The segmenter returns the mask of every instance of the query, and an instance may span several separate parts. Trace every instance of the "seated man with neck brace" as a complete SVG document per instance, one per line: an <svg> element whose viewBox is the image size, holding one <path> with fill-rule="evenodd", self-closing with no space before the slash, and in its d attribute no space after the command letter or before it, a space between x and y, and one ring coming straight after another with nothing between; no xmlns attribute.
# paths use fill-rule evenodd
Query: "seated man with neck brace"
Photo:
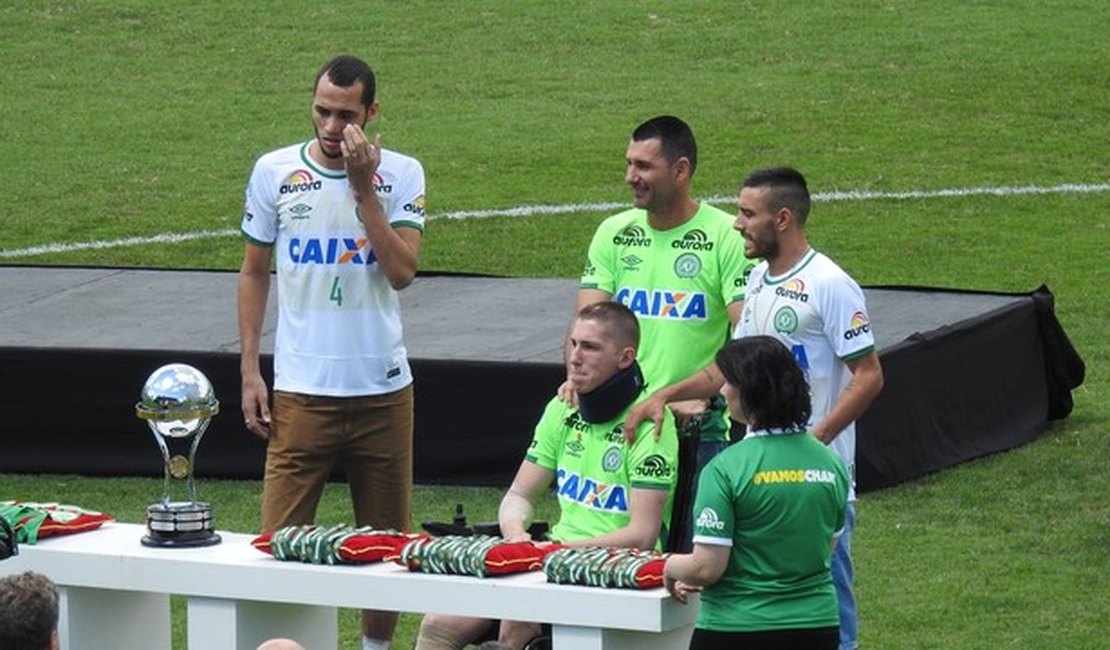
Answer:
<svg viewBox="0 0 1110 650"><path fill-rule="evenodd" d="M634 444L625 442L621 426L630 407L645 396L645 386L636 358L640 330L635 315L622 305L609 301L588 305L576 314L570 333L567 360L568 377L579 395L577 409L556 398L548 403L521 466L500 505L498 517L503 539L514 542L530 540L527 530L534 503L554 481L560 510L559 522L551 529L551 540L572 546L627 547L658 551L667 535L677 474L678 442L672 418L666 418L659 441L650 435L651 419ZM431 614L424 617L415 650L456 650L487 636L497 621ZM517 650L541 631L538 623L501 621L498 641Z"/></svg>

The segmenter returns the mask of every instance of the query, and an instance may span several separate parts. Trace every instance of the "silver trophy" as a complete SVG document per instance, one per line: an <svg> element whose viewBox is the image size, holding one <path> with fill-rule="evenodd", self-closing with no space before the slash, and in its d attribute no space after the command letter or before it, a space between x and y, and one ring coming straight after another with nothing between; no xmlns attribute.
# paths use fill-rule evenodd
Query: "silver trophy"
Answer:
<svg viewBox="0 0 1110 650"><path fill-rule="evenodd" d="M164 483L162 501L147 507L148 534L142 538L142 544L154 547L194 547L218 544L221 540L215 532L210 504L198 501L194 476L195 458L200 441L212 418L220 409L210 382L203 373L189 365L176 363L163 366L152 373L144 385L136 410L138 417L146 421L161 451L164 462ZM173 488L184 480L187 486L187 501L172 499Z"/></svg>

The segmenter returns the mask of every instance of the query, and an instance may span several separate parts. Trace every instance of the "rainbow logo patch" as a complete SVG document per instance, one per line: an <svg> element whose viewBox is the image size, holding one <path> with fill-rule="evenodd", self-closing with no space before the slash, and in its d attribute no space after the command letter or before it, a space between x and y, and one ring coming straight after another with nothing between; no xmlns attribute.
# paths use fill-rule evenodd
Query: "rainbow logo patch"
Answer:
<svg viewBox="0 0 1110 650"><path fill-rule="evenodd" d="M774 293L778 296L802 302L808 302L810 296L805 292L806 286L803 280L799 278L793 278L783 285L776 288Z"/></svg>
<svg viewBox="0 0 1110 650"><path fill-rule="evenodd" d="M314 179L312 175L309 171L301 169L292 173L287 180L288 184L312 183Z"/></svg>
<svg viewBox="0 0 1110 650"><path fill-rule="evenodd" d="M795 291L798 293L805 293L805 284L803 280L799 278L795 278L787 282L784 286L784 288L790 291Z"/></svg>
<svg viewBox="0 0 1110 650"><path fill-rule="evenodd" d="M849 340L870 332L870 322L867 314L862 311L857 311L851 316L849 329L843 334L845 340Z"/></svg>
<svg viewBox="0 0 1110 650"><path fill-rule="evenodd" d="M285 183L280 187L279 194L288 194L318 190L322 188L322 181L314 178L310 171L299 169L290 174Z"/></svg>

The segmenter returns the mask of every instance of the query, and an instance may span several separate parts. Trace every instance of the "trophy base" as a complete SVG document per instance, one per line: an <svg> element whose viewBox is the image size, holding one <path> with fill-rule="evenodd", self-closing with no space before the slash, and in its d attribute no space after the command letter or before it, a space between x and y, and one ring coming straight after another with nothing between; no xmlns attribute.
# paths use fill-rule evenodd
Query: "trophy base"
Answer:
<svg viewBox="0 0 1110 650"><path fill-rule="evenodd" d="M214 530L210 504L195 502L154 504L147 508L147 520L148 534L141 539L143 546L162 548L191 548L215 545L221 542L220 536Z"/></svg>
<svg viewBox="0 0 1110 650"><path fill-rule="evenodd" d="M203 536L191 537L193 536L183 536L167 537L162 534L151 533L141 538L141 544L148 547L161 548L193 548L210 546L218 544L222 541L219 535L215 533L209 533Z"/></svg>

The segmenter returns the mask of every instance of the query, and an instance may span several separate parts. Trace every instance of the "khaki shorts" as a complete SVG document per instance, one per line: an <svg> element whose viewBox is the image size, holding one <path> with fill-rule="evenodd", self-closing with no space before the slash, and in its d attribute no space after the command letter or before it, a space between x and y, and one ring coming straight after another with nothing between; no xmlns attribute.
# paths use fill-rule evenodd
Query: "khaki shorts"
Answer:
<svg viewBox="0 0 1110 650"><path fill-rule="evenodd" d="M409 530L411 523L411 500L413 473L413 389L410 385L394 393L361 397L323 397L277 391L274 395L271 434L268 442L262 505L261 532L269 532L288 525L313 523L320 497L330 474L337 465L344 470L350 488L356 525Z"/></svg>

